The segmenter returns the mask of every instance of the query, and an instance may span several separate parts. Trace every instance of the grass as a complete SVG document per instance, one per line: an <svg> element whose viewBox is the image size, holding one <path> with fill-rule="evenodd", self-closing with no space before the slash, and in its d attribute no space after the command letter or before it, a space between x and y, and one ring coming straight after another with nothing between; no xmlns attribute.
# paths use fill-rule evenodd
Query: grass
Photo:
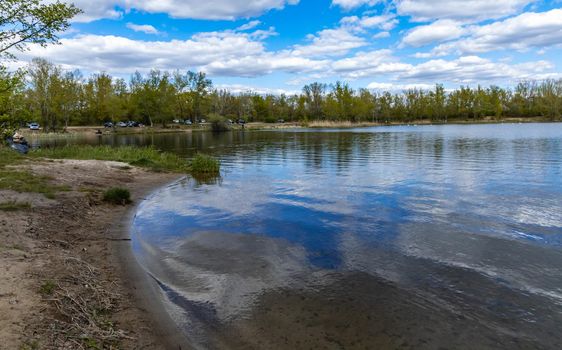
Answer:
<svg viewBox="0 0 562 350"><path fill-rule="evenodd" d="M8 148L0 146L0 190L11 190L22 193L25 192L40 193L51 199L55 197L56 192L70 190L65 186L59 186L51 184L51 178L46 176L37 176L28 171L9 167L7 166L15 166L23 162L27 158ZM16 209L11 203L6 205L6 210ZM18 209L26 209L20 206Z"/></svg>
<svg viewBox="0 0 562 350"><path fill-rule="evenodd" d="M127 146L114 148L109 146L67 146L65 147L35 150L29 153L30 157L39 158L64 159L91 160L117 161L127 163L131 165L150 169L154 171L188 172L189 168L186 160L181 157L171 153L161 152L151 147L133 147Z"/></svg>
<svg viewBox="0 0 562 350"><path fill-rule="evenodd" d="M44 295L52 295L56 287L56 285L53 281L49 280L46 280L40 287L39 292Z"/></svg>
<svg viewBox="0 0 562 350"><path fill-rule="evenodd" d="M31 207L30 203L26 202L21 202L12 201L8 202L0 203L0 211L16 211L21 210L30 209Z"/></svg>
<svg viewBox="0 0 562 350"><path fill-rule="evenodd" d="M119 188L112 188L104 192L103 199L104 201L112 204L121 205L125 205L131 203L131 195L129 189Z"/></svg>
<svg viewBox="0 0 562 350"><path fill-rule="evenodd" d="M208 175L218 175L220 172L220 162L215 158L211 156L203 154L198 153L191 161L191 174Z"/></svg>

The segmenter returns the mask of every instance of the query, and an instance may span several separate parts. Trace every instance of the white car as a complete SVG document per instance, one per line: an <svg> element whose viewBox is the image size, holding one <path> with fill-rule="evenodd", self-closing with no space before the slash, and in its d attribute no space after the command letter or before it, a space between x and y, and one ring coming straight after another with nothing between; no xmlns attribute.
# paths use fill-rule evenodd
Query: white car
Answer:
<svg viewBox="0 0 562 350"><path fill-rule="evenodd" d="M30 123L29 125L29 129L32 130L40 130L40 125L37 123Z"/></svg>

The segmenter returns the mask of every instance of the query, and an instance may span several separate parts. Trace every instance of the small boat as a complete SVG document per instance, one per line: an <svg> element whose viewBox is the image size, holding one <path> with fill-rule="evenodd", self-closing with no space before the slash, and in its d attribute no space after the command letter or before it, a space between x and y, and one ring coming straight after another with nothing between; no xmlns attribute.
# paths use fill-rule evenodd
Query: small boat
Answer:
<svg viewBox="0 0 562 350"><path fill-rule="evenodd" d="M21 136L17 137L11 137L7 138L7 141L10 146L10 148L22 154L27 154L29 150L29 146L28 142L22 137Z"/></svg>

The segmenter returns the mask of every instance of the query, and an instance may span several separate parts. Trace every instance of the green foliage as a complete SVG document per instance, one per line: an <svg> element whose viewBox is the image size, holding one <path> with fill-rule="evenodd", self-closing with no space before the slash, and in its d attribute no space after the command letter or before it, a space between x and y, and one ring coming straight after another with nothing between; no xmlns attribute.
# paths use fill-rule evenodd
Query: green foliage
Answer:
<svg viewBox="0 0 562 350"><path fill-rule="evenodd" d="M53 294L55 290L56 286L56 285L53 281L49 280L46 280L40 287L39 292L42 294L46 296L49 296Z"/></svg>
<svg viewBox="0 0 562 350"><path fill-rule="evenodd" d="M112 188L104 192L103 199L104 201L112 204L121 205L125 205L131 203L131 195L129 190L124 188Z"/></svg>
<svg viewBox="0 0 562 350"><path fill-rule="evenodd" d="M58 42L58 35L70 26L70 19L82 11L73 5L58 2L50 3L46 3L39 0L2 0L0 3L0 57L5 57L14 58L12 51L24 51L28 44L38 44L42 46L52 43Z"/></svg>
<svg viewBox="0 0 562 350"><path fill-rule="evenodd" d="M220 162L215 158L211 156L199 153L191 160L191 171L193 174L208 175L218 175L220 172Z"/></svg>
<svg viewBox="0 0 562 350"><path fill-rule="evenodd" d="M0 203L0 211L16 211L30 209L31 207L30 203L26 202L22 202L11 201L7 202Z"/></svg>
<svg viewBox="0 0 562 350"><path fill-rule="evenodd" d="M186 160L174 154L162 152L150 147L131 147L127 146L114 148L107 146L69 146L56 148L34 150L28 154L30 157L39 158L64 159L69 159L90 160L88 159L122 162L156 171L162 171L185 172L189 170Z"/></svg>
<svg viewBox="0 0 562 350"><path fill-rule="evenodd" d="M405 123L421 121L446 122L453 120L475 120L490 119L497 120L508 117L538 118L542 120L559 120L562 116L562 80L548 80L540 82L522 82L514 89L504 89L496 86L471 88L464 86L447 92L441 84L432 89L410 89L400 92L382 92L365 89L354 90L346 82L337 82L333 85L316 83L305 86L300 94L289 95L264 95L251 92L233 94L225 90L212 89L212 82L202 73L188 72L184 74L154 70L147 74L135 73L128 84L122 79L115 79L106 74L95 74L84 80L80 72L67 72L43 60L35 60L29 69L27 86L20 84L8 94L0 95L0 114L6 125L18 126L23 121L39 121L46 130L56 130L68 125L99 125L105 121L121 121L134 120L149 125L159 123L164 127L174 119L191 120L195 123L203 118L215 120L211 125L217 131L226 129L222 118L243 119L249 122L276 122L279 118L289 122L302 122ZM0 73L0 90L3 81L8 82L15 76Z"/></svg>

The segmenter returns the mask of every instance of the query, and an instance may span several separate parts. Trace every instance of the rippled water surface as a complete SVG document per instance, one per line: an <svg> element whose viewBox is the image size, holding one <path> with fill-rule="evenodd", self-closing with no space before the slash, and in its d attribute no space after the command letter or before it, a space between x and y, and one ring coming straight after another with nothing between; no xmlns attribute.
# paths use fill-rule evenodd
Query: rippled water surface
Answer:
<svg viewBox="0 0 562 350"><path fill-rule="evenodd" d="M152 144L187 156L201 149L222 159L221 178L201 180L186 178L158 191L141 204L133 225L135 253L147 270L160 283L171 314L198 348L374 349L393 348L432 349L530 349L562 349L562 124L395 127L351 130L239 132L216 135L204 133L102 139L107 143Z"/></svg>

